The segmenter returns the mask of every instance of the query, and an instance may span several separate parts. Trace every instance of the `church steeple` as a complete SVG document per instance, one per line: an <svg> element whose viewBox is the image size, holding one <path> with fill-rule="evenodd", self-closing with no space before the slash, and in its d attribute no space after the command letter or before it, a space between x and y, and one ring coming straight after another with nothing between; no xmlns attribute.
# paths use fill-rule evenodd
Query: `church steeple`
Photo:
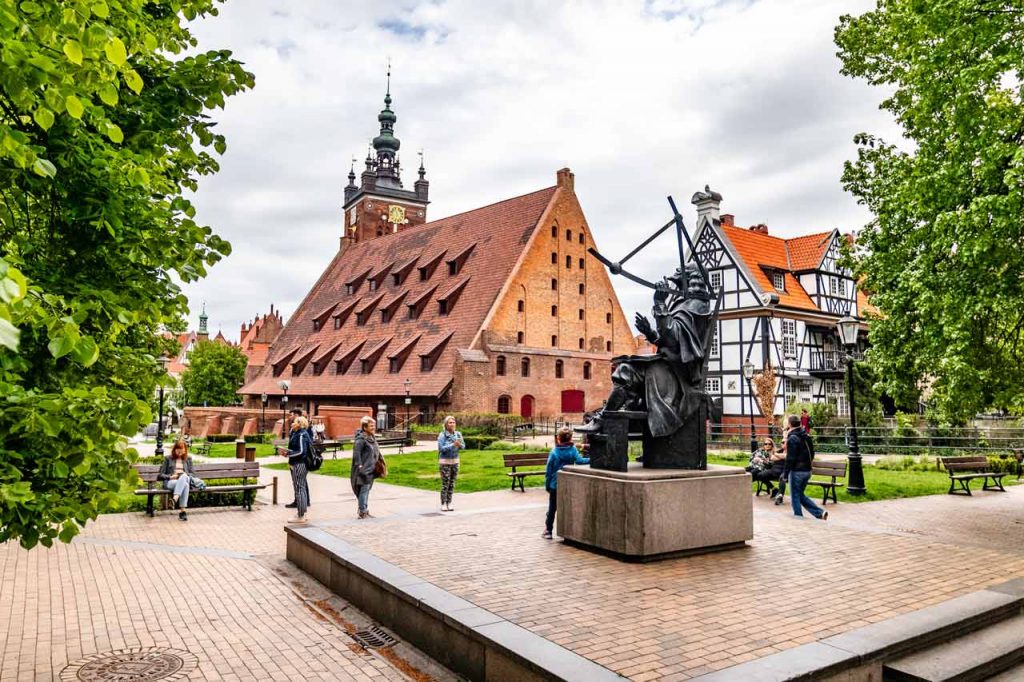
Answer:
<svg viewBox="0 0 1024 682"><path fill-rule="evenodd" d="M203 339L208 339L208 317L205 308L205 300L202 305L202 310L199 319L199 328L197 334L197 336Z"/></svg>
<svg viewBox="0 0 1024 682"><path fill-rule="evenodd" d="M377 186L402 188L398 158L397 154L400 147L400 140L394 136L394 127L397 117L391 107L392 99L390 93L390 65L387 75L387 86L384 101L385 106L378 116L380 127L378 136L373 139L372 146L376 154L376 168Z"/></svg>

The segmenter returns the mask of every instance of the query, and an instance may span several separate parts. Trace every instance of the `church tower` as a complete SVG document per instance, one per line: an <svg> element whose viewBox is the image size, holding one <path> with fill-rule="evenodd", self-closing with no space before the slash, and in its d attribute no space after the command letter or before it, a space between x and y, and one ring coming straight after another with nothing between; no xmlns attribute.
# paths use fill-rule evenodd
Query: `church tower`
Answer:
<svg viewBox="0 0 1024 682"><path fill-rule="evenodd" d="M421 154L417 180L412 191L403 188L399 156L400 140L394 136L394 127L397 117L391 108L390 75L388 70L388 85L384 101L385 106L378 116L380 127L379 134L373 139L357 187L354 163L348 175L348 184L344 189L344 233L341 240L342 247L425 223L429 187Z"/></svg>

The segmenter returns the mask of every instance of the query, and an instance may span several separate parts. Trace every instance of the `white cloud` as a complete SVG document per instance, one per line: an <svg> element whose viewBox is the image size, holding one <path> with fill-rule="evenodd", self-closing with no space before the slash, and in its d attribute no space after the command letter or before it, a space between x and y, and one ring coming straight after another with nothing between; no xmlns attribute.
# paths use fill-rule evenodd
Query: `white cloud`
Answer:
<svg viewBox="0 0 1024 682"><path fill-rule="evenodd" d="M388 56L393 64L392 89L407 186L415 179L416 151L424 148L432 199L428 216L438 218L551 185L557 168L568 165L576 174L576 190L601 250L621 257L669 217L665 196L671 193L691 224L690 194L708 183L725 196L723 211L736 214L738 224L767 223L774 235L790 236L826 228L858 229L868 216L838 184L844 160L853 156L852 134L865 130L896 136L877 106L882 94L841 76L831 36L839 15L869 10L869 0L667 0L586 2L364 2L234 0L221 7L221 16L195 25L202 49L230 48L256 75L256 89L230 100L226 110L214 114L230 145L219 175L204 180L196 200L200 218L233 243L233 253L204 280L186 287L195 315L205 299L212 326L235 338L238 325L273 303L288 315L309 289L338 247L343 187L351 158L365 158L367 142L376 134ZM615 282L627 317L650 306L649 292L626 282ZM654 250L631 261L653 280L675 264Z"/></svg>

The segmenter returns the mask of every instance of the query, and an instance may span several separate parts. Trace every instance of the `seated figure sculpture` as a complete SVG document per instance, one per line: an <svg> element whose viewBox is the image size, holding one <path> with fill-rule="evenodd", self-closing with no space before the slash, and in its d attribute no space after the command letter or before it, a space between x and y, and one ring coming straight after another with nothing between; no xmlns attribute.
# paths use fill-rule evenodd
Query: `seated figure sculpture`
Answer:
<svg viewBox="0 0 1024 682"><path fill-rule="evenodd" d="M706 369L705 357L708 331L714 315L711 304L712 296L699 266L691 260L684 270L677 269L672 276L665 278L654 294L653 323L644 315L636 313L636 327L658 349L655 354L614 357L613 387L605 406L590 422L576 430L586 433L600 433L609 412L618 411L629 405L644 405L647 415L644 437L644 466L655 468L706 468L706 448L703 435L708 409L708 397L704 389Z"/></svg>

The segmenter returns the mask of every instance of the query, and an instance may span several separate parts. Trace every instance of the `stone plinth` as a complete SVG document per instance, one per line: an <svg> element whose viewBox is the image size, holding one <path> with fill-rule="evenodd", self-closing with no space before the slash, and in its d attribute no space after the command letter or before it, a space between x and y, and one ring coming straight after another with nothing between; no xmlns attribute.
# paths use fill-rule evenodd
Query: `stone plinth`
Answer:
<svg viewBox="0 0 1024 682"><path fill-rule="evenodd" d="M557 532L569 543L604 552L626 560L647 561L685 554L713 551L741 546L753 537L751 478L742 468L710 465L707 470L647 469L632 461L625 472L597 470L584 466L566 466L558 474Z"/></svg>

